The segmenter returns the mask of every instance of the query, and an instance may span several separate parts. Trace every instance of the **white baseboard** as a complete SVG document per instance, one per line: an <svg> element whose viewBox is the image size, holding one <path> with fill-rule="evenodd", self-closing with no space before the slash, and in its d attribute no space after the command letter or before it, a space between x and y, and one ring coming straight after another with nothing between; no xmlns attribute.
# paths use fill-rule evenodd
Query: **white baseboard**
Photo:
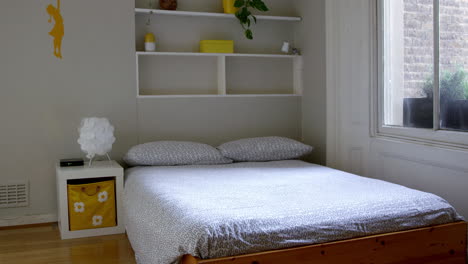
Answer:
<svg viewBox="0 0 468 264"><path fill-rule="evenodd" d="M0 219L0 227L17 226L25 225L38 224L44 223L57 222L57 214L44 214L42 215L30 215L11 217L3 217L3 215Z"/></svg>

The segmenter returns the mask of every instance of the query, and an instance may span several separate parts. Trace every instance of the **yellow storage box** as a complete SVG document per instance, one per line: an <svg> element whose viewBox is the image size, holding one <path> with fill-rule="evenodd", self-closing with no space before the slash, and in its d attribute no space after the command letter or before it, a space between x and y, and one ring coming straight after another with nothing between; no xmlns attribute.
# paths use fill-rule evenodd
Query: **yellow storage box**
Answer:
<svg viewBox="0 0 468 264"><path fill-rule="evenodd" d="M234 7L235 0L223 0L223 5L224 13L231 14L235 14L238 10L238 8Z"/></svg>
<svg viewBox="0 0 468 264"><path fill-rule="evenodd" d="M200 42L200 52L203 53L234 53L234 41L232 40L203 40L201 41Z"/></svg>
<svg viewBox="0 0 468 264"><path fill-rule="evenodd" d="M70 182L67 186L68 190L68 204L70 231L108 227L116 226L115 185L115 179L83 184Z"/></svg>

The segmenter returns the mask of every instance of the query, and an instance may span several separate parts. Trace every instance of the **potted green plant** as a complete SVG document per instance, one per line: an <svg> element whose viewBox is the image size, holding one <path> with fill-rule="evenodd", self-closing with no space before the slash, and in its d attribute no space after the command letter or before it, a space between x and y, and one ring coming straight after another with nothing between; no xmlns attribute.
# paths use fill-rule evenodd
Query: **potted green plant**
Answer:
<svg viewBox="0 0 468 264"><path fill-rule="evenodd" d="M440 107L441 126L454 129L468 129L468 74L462 67L454 72L445 72L441 75L440 82ZM428 128L432 128L433 124L433 93L434 85L432 76L425 81L422 91L426 94L426 98L404 98L404 126L411 127ZM463 128L465 123L467 127Z"/></svg>
<svg viewBox="0 0 468 264"><path fill-rule="evenodd" d="M261 0L235 0L234 6L239 9L235 14L245 32L245 38L252 40L253 38L253 33L250 28L251 24L257 22L257 18L252 14L251 9L255 9L260 11L265 12L269 10L265 3Z"/></svg>
<svg viewBox="0 0 468 264"><path fill-rule="evenodd" d="M465 98L465 92L468 88L468 81L467 79L468 75L463 68L460 68L454 72L446 72L442 73L440 80L440 100L443 102L447 102L451 101ZM430 77L432 78L427 79L423 87L424 92L428 98L433 98L433 87L434 89L433 81L434 77Z"/></svg>

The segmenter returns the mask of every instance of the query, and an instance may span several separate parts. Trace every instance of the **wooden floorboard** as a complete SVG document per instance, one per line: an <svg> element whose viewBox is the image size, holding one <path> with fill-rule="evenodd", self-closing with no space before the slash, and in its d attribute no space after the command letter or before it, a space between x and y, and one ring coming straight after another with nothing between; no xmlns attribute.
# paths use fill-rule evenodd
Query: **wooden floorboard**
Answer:
<svg viewBox="0 0 468 264"><path fill-rule="evenodd" d="M67 263L80 264L121 264L119 263L131 264L136 263L133 251L125 234L65 240L61 240L59 230L56 223L47 225L8 229L4 229L0 230L0 264L63 264Z"/></svg>

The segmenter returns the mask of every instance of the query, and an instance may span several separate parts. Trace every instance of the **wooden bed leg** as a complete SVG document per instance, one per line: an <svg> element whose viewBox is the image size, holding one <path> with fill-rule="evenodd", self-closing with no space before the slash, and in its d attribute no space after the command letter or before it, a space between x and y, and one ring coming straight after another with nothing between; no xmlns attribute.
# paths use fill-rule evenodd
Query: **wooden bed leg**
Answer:
<svg viewBox="0 0 468 264"><path fill-rule="evenodd" d="M198 263L198 259L192 256L192 255L187 254L183 256L180 264L196 264Z"/></svg>

